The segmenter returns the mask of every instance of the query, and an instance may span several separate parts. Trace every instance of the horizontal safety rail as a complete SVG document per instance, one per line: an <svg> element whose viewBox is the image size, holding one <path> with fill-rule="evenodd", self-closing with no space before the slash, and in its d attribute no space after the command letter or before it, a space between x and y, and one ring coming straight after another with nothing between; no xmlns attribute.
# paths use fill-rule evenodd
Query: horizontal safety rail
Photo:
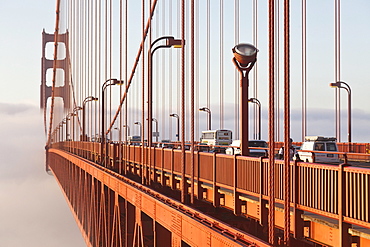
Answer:
<svg viewBox="0 0 370 247"><path fill-rule="evenodd" d="M291 206L301 210L332 218L337 220L342 216L346 223L358 225L370 229L370 190L370 169L343 165L333 165L298 162L291 162ZM219 154L194 151L194 179L199 182L217 186L222 189L235 191L241 195L251 196L268 200L268 159ZM181 150L174 149L134 146L121 146L122 150L117 149L118 144L109 144L107 156L111 159L112 165L117 159L113 156L117 156L120 151L121 163L126 162L136 166L146 165L155 173L166 173L172 175L181 176ZM71 150L80 156L93 161L100 144L85 142L66 142L53 144L53 147L67 151ZM282 203L284 196L284 178L283 161L275 159L275 198L277 203ZM191 172L190 161L192 152L186 151L185 159L186 165L185 176L190 178ZM149 158L151 162L143 162ZM344 179L339 179L340 175ZM344 215L339 215L340 211Z"/></svg>

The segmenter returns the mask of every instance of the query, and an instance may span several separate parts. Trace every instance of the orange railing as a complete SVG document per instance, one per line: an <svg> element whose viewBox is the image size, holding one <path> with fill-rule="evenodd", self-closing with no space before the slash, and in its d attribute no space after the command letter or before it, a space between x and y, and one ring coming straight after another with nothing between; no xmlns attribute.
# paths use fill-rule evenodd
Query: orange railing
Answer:
<svg viewBox="0 0 370 247"><path fill-rule="evenodd" d="M292 161L290 165L291 173L291 204L296 209L307 211L335 219L343 218L346 223L358 225L370 229L370 169L350 166L309 163ZM239 194L268 200L268 188L269 184L268 167L268 158L256 158L194 151L194 178L198 183L203 183L213 186L215 191L219 188L234 191ZM115 171L127 172L129 166L141 169L143 165L150 167L154 174L170 174L170 176L181 176L181 150L164 148L133 146L126 146L115 144L107 144L107 156L110 162L103 166ZM71 152L89 160L102 162L99 154L100 148L100 143L82 142L64 142L53 144L51 147ZM275 160L275 195L277 203L283 203L284 193L284 163L280 160ZM191 173L190 161L192 152L186 150L185 159L186 165L185 176L189 177ZM149 158L151 162L143 162ZM119 164L125 167L119 169Z"/></svg>

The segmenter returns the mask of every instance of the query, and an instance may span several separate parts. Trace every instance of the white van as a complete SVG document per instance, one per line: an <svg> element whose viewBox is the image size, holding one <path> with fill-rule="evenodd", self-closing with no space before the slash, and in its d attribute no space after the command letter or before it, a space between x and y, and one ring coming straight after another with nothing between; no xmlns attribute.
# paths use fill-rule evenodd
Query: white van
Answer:
<svg viewBox="0 0 370 247"><path fill-rule="evenodd" d="M323 151L327 153L322 153L302 152L298 152L300 159L305 162L316 163L340 163L341 161L339 158L338 154L334 154L329 152L338 152L338 148L336 142L336 137L310 136L306 136L305 141L302 145L300 150L315 151Z"/></svg>
<svg viewBox="0 0 370 247"><path fill-rule="evenodd" d="M266 141L260 140L249 140L248 144L249 148L249 156L254 157L266 157L268 156L268 152L267 150L268 146ZM240 154L241 152L240 148L241 142L240 140L234 140L230 146L230 147L226 149L225 153L228 154L232 155L236 154ZM253 147L263 148L267 148L265 149L253 149Z"/></svg>

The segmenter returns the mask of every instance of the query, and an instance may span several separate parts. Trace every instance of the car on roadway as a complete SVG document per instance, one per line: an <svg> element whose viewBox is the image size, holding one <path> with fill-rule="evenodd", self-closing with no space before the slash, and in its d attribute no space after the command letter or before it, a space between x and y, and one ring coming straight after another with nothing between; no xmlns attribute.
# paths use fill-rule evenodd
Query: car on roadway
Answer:
<svg viewBox="0 0 370 247"><path fill-rule="evenodd" d="M262 140L250 140L248 141L249 151L249 156L254 157L266 157L268 156L268 152L267 150L268 146L266 141ZM241 144L241 141L239 140L234 140L230 146L225 150L226 154L234 155L236 154L240 154L241 152L240 148ZM254 149L253 147L257 147L259 149Z"/></svg>
<svg viewBox="0 0 370 247"><path fill-rule="evenodd" d="M298 151L299 159L305 162L316 163L340 163L341 161L338 154L335 154L335 152L338 152L338 149L335 137L313 136L306 136L305 141L301 146L300 150ZM320 151L318 152L308 152L310 151Z"/></svg>

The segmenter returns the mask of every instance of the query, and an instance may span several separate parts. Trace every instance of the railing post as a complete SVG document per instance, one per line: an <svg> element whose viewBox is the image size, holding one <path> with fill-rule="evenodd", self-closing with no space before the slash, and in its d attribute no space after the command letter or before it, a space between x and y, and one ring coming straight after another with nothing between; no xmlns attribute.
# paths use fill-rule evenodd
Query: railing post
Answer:
<svg viewBox="0 0 370 247"><path fill-rule="evenodd" d="M153 161L151 167L150 165L150 170L149 172L151 181L157 182L156 176L157 178L156 171L156 146L154 145L151 157L153 157Z"/></svg>
<svg viewBox="0 0 370 247"><path fill-rule="evenodd" d="M198 149L197 154L197 171L198 169L197 176L197 198L198 200L202 200L203 198L203 193L202 182L200 180L200 170L201 172L200 165L200 154L199 156L200 151Z"/></svg>
<svg viewBox="0 0 370 247"><path fill-rule="evenodd" d="M176 189L176 184L174 172L174 148L172 148L171 151L171 171L170 178L171 188L172 190Z"/></svg>
<svg viewBox="0 0 370 247"><path fill-rule="evenodd" d="M217 182L216 171L216 153L217 152L213 153L213 206L215 207L219 207L220 205L220 192L219 194L218 189L219 189L216 183Z"/></svg>
<svg viewBox="0 0 370 247"><path fill-rule="evenodd" d="M299 182L300 180L300 176L297 164L297 160L294 161L293 170L293 196L294 224L294 237L295 239L299 239L303 238L304 234L304 221L302 217L303 213L303 211L296 208L299 202L299 190L300 186Z"/></svg>
<svg viewBox="0 0 370 247"><path fill-rule="evenodd" d="M338 178L338 209L339 223L338 221L339 229L339 238L340 236L339 242L341 247L349 247L351 243L351 237L348 231L351 226L350 224L344 222L344 219L343 219L346 208L346 184L344 168L348 166L348 164L344 163L339 165Z"/></svg>
<svg viewBox="0 0 370 247"><path fill-rule="evenodd" d="M234 213L235 215L239 215L241 214L241 210L242 202L239 197L239 193L237 192L238 182L237 157L238 155L234 155L233 170L233 184L234 202Z"/></svg>
<svg viewBox="0 0 370 247"><path fill-rule="evenodd" d="M161 150L161 158L162 156L161 163L161 185L164 186L166 185L165 177L164 172L164 147L162 147Z"/></svg>
<svg viewBox="0 0 370 247"><path fill-rule="evenodd" d="M268 204L267 200L263 199L264 186L267 181L264 180L264 173L266 172L268 172L264 170L263 156L260 159L260 184L259 203L259 209L260 213L259 224L264 227L267 227L268 225L268 210L266 206Z"/></svg>

